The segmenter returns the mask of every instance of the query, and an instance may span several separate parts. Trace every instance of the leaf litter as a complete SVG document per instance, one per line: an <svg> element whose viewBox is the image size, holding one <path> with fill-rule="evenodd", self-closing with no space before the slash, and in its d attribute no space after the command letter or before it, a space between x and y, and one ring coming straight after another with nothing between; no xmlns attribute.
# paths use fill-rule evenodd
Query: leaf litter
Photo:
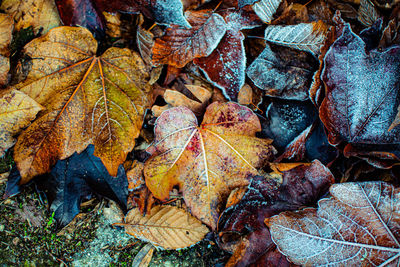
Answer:
<svg viewBox="0 0 400 267"><path fill-rule="evenodd" d="M400 5L395 1L382 5L382 1L318 0L303 4L290 1L244 1L226 0L221 2L189 0L91 1L57 1L60 18L64 25L81 25L81 27L58 27L52 17L57 11L52 1L10 1L0 7L13 18L15 26L7 24L5 46L1 52L6 62L10 56L10 73L6 63L0 72L6 92L24 92L43 107L32 113L7 139L18 138L17 146L12 147L12 140L4 149L3 171L10 171L5 196L18 195L0 202L5 211L0 218L0 234L4 235L1 249L12 250L9 259L14 264L27 264L14 248L35 244L51 260L64 264L73 260L70 251L62 257L62 245L53 247L47 243L61 244L71 239L79 249L75 261L89 263L88 254L99 264L130 264L141 249L134 261L152 265L205 264L201 255L207 257L207 264L288 266L303 262L289 252L312 246L312 240L291 243L288 239L275 238L274 220L283 215L288 222L293 214L318 213L314 207L329 185L336 182L331 188L331 197L319 203L329 203L338 195L334 188L364 187L360 180L385 180L395 185L373 182L383 188L397 192L400 147L396 140L399 117L397 54ZM151 232L152 227L168 222L182 211L180 219L192 217L206 232L211 231L200 244L180 252L188 259L198 259L203 262L167 260L169 252L161 252L132 239L119 226L134 227L136 236L152 243L167 247L187 234ZM21 197L31 186L22 185L12 155L22 175L22 182L38 187L42 182L52 182L54 186L47 193L48 201L69 212L48 214L39 212L38 217L49 215L45 221L35 222L31 203L42 203L46 195L32 192L37 201L25 203ZM47 141L39 144L30 171L22 161L21 148L25 142L41 140L42 130L51 125ZM125 222L120 210L113 220L96 219L98 213L108 214L108 200L96 200L105 196L118 200L121 207L127 206L134 218ZM116 127L102 140L103 127L94 138L89 125L91 113L100 122L103 118ZM377 260L374 253L366 251L366 258L351 257L355 264L396 262L397 255L384 255ZM97 106L79 104L88 100L97 90L103 92L105 109L97 113ZM58 109L67 98L66 113L57 115L66 123L59 124L44 120L45 116ZM136 221L158 218L155 209L176 211L153 224L134 225ZM374 216L372 211L354 218L366 223L363 229L370 229L370 236L379 239L373 224L365 219ZM314 265L322 259L328 264L347 260L322 253L305 264ZM109 72L103 65L109 54L116 56L114 63L118 70ZM132 132L123 119L134 111L140 115L130 120L135 126ZM20 36L30 32L33 41L25 46ZM52 4L52 11L45 17L41 3ZM68 225L55 235L56 220ZM100 145L113 142L104 155L99 152ZM305 176L320 185L320 189L311 189ZM36 232L42 232L42 245L30 234ZM134 82L125 82L123 71L132 74ZM347 194L347 201L357 201L357 194ZM204 237L199 237L179 247L192 245ZM394 246L375 245L399 253ZM250 204L257 197L262 210ZM30 5L31 14L18 12ZM335 223L341 215L335 214L331 220ZM59 75L62 68L68 70L65 76ZM223 250L233 253L230 258L223 254ZM391 221L384 220L389 230L392 226ZM387 212L377 210L384 219ZM71 46L85 52L81 55ZM0 117L5 126L9 120ZM121 91L129 96L117 96ZM24 146L28 154L32 147ZM267 218L280 212L277 218ZM228 100L248 105L242 106Z"/></svg>

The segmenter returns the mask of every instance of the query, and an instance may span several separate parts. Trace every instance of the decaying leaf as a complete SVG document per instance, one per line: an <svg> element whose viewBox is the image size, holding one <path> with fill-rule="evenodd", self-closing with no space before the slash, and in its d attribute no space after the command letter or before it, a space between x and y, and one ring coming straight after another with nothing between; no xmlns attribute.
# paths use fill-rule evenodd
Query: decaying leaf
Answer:
<svg viewBox="0 0 400 267"><path fill-rule="evenodd" d="M3 0L1 3L0 9L4 10L5 12L13 17L15 22L15 30L18 31L25 28L32 26L35 33L41 32L42 34L46 33L53 28L61 25L60 19L57 10L55 3L51 0Z"/></svg>
<svg viewBox="0 0 400 267"><path fill-rule="evenodd" d="M80 26L84 27L88 29L92 32L94 36L99 38L104 37L105 33L105 28L106 20L102 12L94 5L94 1L90 0L55 0L56 5L61 19L64 26Z"/></svg>
<svg viewBox="0 0 400 267"><path fill-rule="evenodd" d="M91 144L86 150L79 154L74 154L68 159L58 161L47 178L42 182L38 182L39 186L43 191L47 192L51 203L50 210L55 213L54 217L57 221L59 227L63 227L69 223L79 212L79 208L82 200L92 197L96 194L113 200L117 202L119 206L126 210L128 193L128 183L124 169L121 165L115 178L109 175L101 160L93 155L94 149Z"/></svg>
<svg viewBox="0 0 400 267"><path fill-rule="evenodd" d="M273 250L275 246L270 238L270 234L268 229L264 223L264 219L286 210L295 210L304 205L309 205L315 203L321 195L327 191L330 185L334 182L334 178L330 171L318 161L316 160L311 163L298 163L287 166L283 164L277 164L273 167L277 170L263 177L259 176L253 178L245 194L239 203L233 206L228 208L222 213L218 223L219 237L219 243L224 249L229 248L233 249L234 254L228 262L228 266L246 266L257 261L262 256L266 253ZM266 260L270 264L273 259Z"/></svg>
<svg viewBox="0 0 400 267"><path fill-rule="evenodd" d="M252 7L254 11L260 18L264 23L270 23L272 20L274 15L282 1L283 0L262 0L255 2L252 6Z"/></svg>
<svg viewBox="0 0 400 267"><path fill-rule="evenodd" d="M380 18L379 14L375 8L374 4L369 0L361 0L360 3L360 7L358 11L358 20L364 25L369 27L373 25L375 21L379 19Z"/></svg>
<svg viewBox="0 0 400 267"><path fill-rule="evenodd" d="M267 221L270 228L272 239L278 246L281 252L288 256L291 261L297 264L310 266L315 265L334 264L338 266L397 266L400 261L400 228L399 224L400 212L400 190L385 182L365 182L363 183L345 183L332 185L330 189L331 197L318 202L319 209L310 208L296 212L285 212Z"/></svg>
<svg viewBox="0 0 400 267"><path fill-rule="evenodd" d="M125 218L125 222L120 224L115 224L124 226L127 233L134 236L136 238L149 242L155 246L167 249L175 249L184 248L193 245L202 240L209 231L207 227L183 209L172 206L156 206L151 209L150 213L143 217L137 207L129 211Z"/></svg>
<svg viewBox="0 0 400 267"><path fill-rule="evenodd" d="M152 50L153 54L152 59L154 64L169 64L179 68L183 67L189 62L198 57L204 57L209 56L216 47L221 39L225 35L226 29L226 24L223 18L219 15L208 10L201 10L199 11L187 11L185 14L192 28L182 28L178 26L172 26L166 29L164 36L156 39Z"/></svg>
<svg viewBox="0 0 400 267"><path fill-rule="evenodd" d="M324 60L325 68L321 76L326 86L326 96L322 103L320 110L320 117L328 131L328 138L331 144L336 145L342 141L359 144L392 144L400 142L399 133L400 129L396 127L389 131L389 127L396 116L396 111L399 104L398 98L400 79L400 46L394 46L386 49L381 52L375 49L367 52L365 42L352 31L349 24L345 24L342 35L333 43Z"/></svg>
<svg viewBox="0 0 400 267"><path fill-rule="evenodd" d="M16 90L11 89L9 90L0 92L0 158L4 155L5 151L11 147L15 144L15 139L12 137L16 135L20 132L20 130L29 125L30 121L34 119L39 111L43 109L43 107L24 93Z"/></svg>
<svg viewBox="0 0 400 267"><path fill-rule="evenodd" d="M155 152L150 159L146 161L144 172L147 186L157 198L164 200L168 199L169 193L175 185L179 185L187 205L191 210L192 214L214 229L218 218L221 204L225 201L232 189L247 185L250 176L258 174L257 168L262 167L266 161L272 159L275 150L270 144L272 140L260 139L255 137L255 133L262 130L257 116L249 109L232 102L226 103L213 102L207 109L202 124L198 127L196 116L188 109L183 107L168 109L157 120L155 130Z"/></svg>
<svg viewBox="0 0 400 267"><path fill-rule="evenodd" d="M326 25L322 20L317 22L306 23L302 23L295 25L288 25L284 26L280 25L271 25L266 28L265 33L265 40L269 42L288 47L312 53L314 55L318 55L325 41L328 29Z"/></svg>
<svg viewBox="0 0 400 267"><path fill-rule="evenodd" d="M34 176L48 172L58 159L64 159L76 152L81 153L90 143L95 145L95 156L100 157L110 174L116 176L119 165L124 162L126 155L134 148L135 138L139 135L145 109L151 104L150 93L151 88L147 81L149 77L143 62L138 54L127 49L110 48L100 57L95 56L97 43L89 31L83 28L63 26L52 30L45 36L35 39L24 47L25 53L32 59L29 63L31 67L26 81L15 86L47 108L32 125L20 135L14 151L14 157L22 177L22 183L26 183Z"/></svg>
<svg viewBox="0 0 400 267"><path fill-rule="evenodd" d="M287 99L299 100L303 101L309 99L309 89L315 69L316 63L312 56L306 53L298 51L292 51L288 48L284 49L276 49L275 53L267 43L264 51L257 57L247 69L247 75L257 87L265 91L266 95L276 97Z"/></svg>

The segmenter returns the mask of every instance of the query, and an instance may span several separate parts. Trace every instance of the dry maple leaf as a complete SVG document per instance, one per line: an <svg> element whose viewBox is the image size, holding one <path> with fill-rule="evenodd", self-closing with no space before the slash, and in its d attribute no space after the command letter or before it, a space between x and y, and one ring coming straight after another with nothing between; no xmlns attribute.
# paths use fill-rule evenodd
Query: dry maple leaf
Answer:
<svg viewBox="0 0 400 267"><path fill-rule="evenodd" d="M14 151L14 157L22 177L22 183L29 181L32 177L49 171L51 166L55 164L58 159L64 159L76 152L81 153L90 143L95 145L95 156L99 156L109 172L113 176L117 175L118 166L125 161L127 153L131 151L141 128L144 111L150 104L149 94L152 87L147 83L148 77L145 66L139 55L127 49L110 48L100 57L95 56L97 43L90 32L84 28L72 27L60 27L52 30L45 36L35 39L24 47L25 52L31 59L31 68L26 81L16 86L46 108L32 125L20 135Z"/></svg>
<svg viewBox="0 0 400 267"><path fill-rule="evenodd" d="M15 22L15 30L19 31L20 30L32 26L35 33L47 33L50 29L61 25L58 13L54 1L50 0L2 0L0 8L13 17Z"/></svg>
<svg viewBox="0 0 400 267"><path fill-rule="evenodd" d="M156 39L152 50L153 54L152 59L154 64L169 64L179 68L183 67L189 62L198 57L204 57L209 56L216 47L221 39L225 35L226 29L226 24L222 16L211 12L210 10L201 10L199 11L189 11L185 12L187 18L192 27L193 28L182 28L178 26L174 26L167 28L164 36Z"/></svg>
<svg viewBox="0 0 400 267"><path fill-rule="evenodd" d="M351 183L335 184L329 189L332 197L319 201L319 209L310 208L296 212L284 212L273 218L267 222L270 228L272 238L282 252L293 262L297 264L309 266L323 265L342 266L398 266L400 262L400 190L385 182L367 182L363 183Z"/></svg>
<svg viewBox="0 0 400 267"><path fill-rule="evenodd" d="M195 244L203 239L205 235L209 232L208 228L186 211L182 209L172 206L156 206L151 209L150 213L143 217L137 207L129 211L125 218L125 223L117 223L116 225L124 226L127 233L134 236L134 237L151 243L155 246L164 248L165 249L176 249L188 247Z"/></svg>
<svg viewBox="0 0 400 267"><path fill-rule="evenodd" d="M192 214L215 229L221 203L226 200L231 190L237 187L247 185L249 176L257 174L257 168L262 167L266 161L271 159L276 150L270 145L273 140L256 138L255 133L261 130L260 122L255 114L248 108L231 102L227 103L213 102L206 110L202 124L198 126L196 116L187 108L183 107L173 108L166 111L158 118L155 130L155 146L156 152L145 164L144 172L147 186L157 198L164 200L168 199L169 193L173 186L179 185L187 205L191 208Z"/></svg>
<svg viewBox="0 0 400 267"><path fill-rule="evenodd" d="M13 136L19 133L20 130L28 125L29 125L30 121L34 119L39 111L44 108L32 99L30 97L19 91L11 89L0 93L0 157L2 157L7 149L13 146L15 142Z"/></svg>

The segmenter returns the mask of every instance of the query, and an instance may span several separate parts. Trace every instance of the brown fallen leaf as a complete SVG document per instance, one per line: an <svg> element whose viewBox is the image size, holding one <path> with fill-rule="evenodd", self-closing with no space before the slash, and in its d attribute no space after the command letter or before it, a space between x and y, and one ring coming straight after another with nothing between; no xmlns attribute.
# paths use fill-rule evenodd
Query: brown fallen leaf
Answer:
<svg viewBox="0 0 400 267"><path fill-rule="evenodd" d="M202 10L198 11L187 11L185 14L192 28L182 28L178 26L174 26L167 28L165 34L161 38L157 38L152 49L153 55L152 60L155 65L164 64L169 64L179 68L183 67L195 58L209 56L216 47L221 39L225 35L226 29L226 24L222 16L209 10Z"/></svg>
<svg viewBox="0 0 400 267"><path fill-rule="evenodd" d="M277 244L280 251L296 264L310 266L329 264L340 266L397 266L400 261L400 226L399 222L400 214L400 189L384 182L366 182L362 183L345 183L332 185L330 189L331 197L319 201L319 209L310 208L295 212L284 212L266 221L270 228L272 239Z"/></svg>
<svg viewBox="0 0 400 267"><path fill-rule="evenodd" d="M0 54L1 54L5 56L9 56L10 52L9 50L9 46L11 42L12 37L12 33L14 26L11 16L10 16L6 14L0 14Z"/></svg>
<svg viewBox="0 0 400 267"><path fill-rule="evenodd" d="M16 140L12 137L19 133L23 128L29 125L30 121L34 119L39 111L43 109L43 107L24 93L13 89L0 92L0 158L4 155L5 151L14 145Z"/></svg>
<svg viewBox="0 0 400 267"><path fill-rule="evenodd" d="M2 0L0 8L8 14L12 16L15 22L15 30L18 31L25 28L32 26L35 33L39 33L46 34L50 29L61 25L61 23L55 3L51 0Z"/></svg>
<svg viewBox="0 0 400 267"><path fill-rule="evenodd" d="M163 107L155 106L152 107L153 115L159 117L162 112L172 107L177 107L181 106L189 108L190 110L198 116L202 114L208 103L213 93L207 89L200 86L192 85L184 85L195 97L201 101L201 102L196 101L189 98L180 92L179 91L166 89L163 96L165 101L169 104Z"/></svg>
<svg viewBox="0 0 400 267"><path fill-rule="evenodd" d="M149 264L152 258L155 248L152 244L146 244L136 255L131 265L133 267L147 267Z"/></svg>
<svg viewBox="0 0 400 267"><path fill-rule="evenodd" d="M95 145L94 155L100 158L112 176L116 176L119 165L123 163L128 153L134 148L135 138L139 135L145 110L151 103L150 94L151 87L148 83L148 73L143 62L138 54L128 49L113 48L107 49L101 57L96 56L97 43L90 32L84 28L64 26L53 29L45 36L35 39L26 45L24 49L26 55L33 59L26 64L31 67L25 82L15 85L22 91L47 108L32 125L20 135L14 151L14 157L22 177L21 183L25 183L35 176L48 172L58 159L64 159L76 152L81 153L90 143Z"/></svg>
<svg viewBox="0 0 400 267"><path fill-rule="evenodd" d="M144 172L147 186L151 190L155 197L164 200L168 199L169 193L175 185L179 185L187 205L191 210L192 214L208 225L215 229L221 207L232 189L247 185L249 176L258 174L257 168L262 167L267 161L271 159L276 151L271 144L272 140L256 138L255 133L261 130L259 119L250 109L232 102L225 103L213 102L207 109L202 124L198 126L196 117L190 110L184 107L173 108L166 111L157 119L155 130L155 152L150 159L146 161Z"/></svg>
<svg viewBox="0 0 400 267"><path fill-rule="evenodd" d="M137 207L129 211L125 218L125 223L116 223L115 225L124 226L127 233L134 236L136 238L149 242L155 246L165 249L175 249L184 248L195 244L203 239L205 235L209 232L208 228L186 211L173 206L154 206L148 215L143 217Z"/></svg>
<svg viewBox="0 0 400 267"><path fill-rule="evenodd" d="M2 86L7 83L8 79L8 74L10 67L9 57L10 53L9 48L12 38L12 33L14 26L13 20L12 20L11 16L10 16L6 14L0 14L0 86Z"/></svg>

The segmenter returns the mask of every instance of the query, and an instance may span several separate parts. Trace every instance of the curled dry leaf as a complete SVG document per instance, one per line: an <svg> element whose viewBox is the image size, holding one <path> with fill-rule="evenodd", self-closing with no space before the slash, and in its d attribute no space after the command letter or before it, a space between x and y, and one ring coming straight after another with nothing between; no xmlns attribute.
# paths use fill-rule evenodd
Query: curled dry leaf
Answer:
<svg viewBox="0 0 400 267"><path fill-rule="evenodd" d="M34 176L48 172L58 159L64 159L76 152L81 153L90 143L95 145L94 155L100 157L110 174L116 176L119 165L124 162L126 156L134 147L135 139L139 134L142 124L144 110L151 105L150 94L151 87L148 83L148 73L143 62L138 54L127 49L110 48L100 57L95 56L97 43L90 32L84 28L66 27L60 27L52 30L45 36L35 39L24 47L25 52L32 60L28 63L31 67L26 81L15 86L46 108L37 120L26 130L20 136L14 151L14 157L22 177L22 183L26 183Z"/></svg>
<svg viewBox="0 0 400 267"><path fill-rule="evenodd" d="M294 263L308 266L332 264L339 266L397 266L400 261L400 228L399 224L400 212L400 190L385 182L366 182L364 183L350 183L334 184L330 189L331 197L318 202L319 209L310 208L296 212L284 212L266 222L270 228L272 238L282 252Z"/></svg>
<svg viewBox="0 0 400 267"><path fill-rule="evenodd" d="M254 177L249 185L245 194L239 203L226 209L221 215L218 224L219 237L218 242L221 247L233 250L234 254L228 262L228 266L246 266L257 261L257 259L273 250L275 246L270 238L270 234L268 229L264 223L264 219L286 210L295 210L304 205L310 205L317 201L318 198L327 191L330 185L334 182L334 178L330 171L318 161L316 160L311 163L279 164L272 165L275 171L265 176L267 177L258 176ZM270 263L275 259L266 259Z"/></svg>
<svg viewBox="0 0 400 267"><path fill-rule="evenodd" d="M25 28L32 26L35 33L41 32L42 34L46 33L53 28L61 25L61 23L57 10L55 3L51 0L2 0L0 8L8 14L12 16L15 22L15 30L19 31Z"/></svg>
<svg viewBox="0 0 400 267"><path fill-rule="evenodd" d="M221 39L225 35L226 29L226 24L224 20L220 15L213 13L209 10L202 10L198 11L187 11L185 14L192 28L182 28L178 26L174 26L167 28L164 36L156 39L152 50L153 54L152 59L154 64L169 64L179 68L183 67L189 62L198 57L204 57L209 56L216 47Z"/></svg>
<svg viewBox="0 0 400 267"><path fill-rule="evenodd" d="M201 102L196 101L191 99L180 92L173 90L167 89L164 94L164 99L168 104L168 108L173 107L177 107L181 106L189 108L195 115L200 116L204 111L213 93L207 89L200 86L192 85L184 85L195 97L201 101ZM153 110L153 108L157 108L157 106L153 106L152 111L157 118L162 113L154 112L156 109Z"/></svg>
<svg viewBox="0 0 400 267"><path fill-rule="evenodd" d="M4 156L4 152L15 144L15 140L13 136L18 134L21 129L29 125L30 121L34 119L39 111L43 109L43 107L24 93L13 89L9 89L11 90L4 91L0 93L0 157Z"/></svg>
<svg viewBox="0 0 400 267"><path fill-rule="evenodd" d="M164 200L168 199L169 193L175 185L179 185L187 205L193 214L205 223L215 229L221 206L228 196L231 190L237 187L248 185L249 176L258 174L257 168L262 167L268 160L272 159L275 150L270 144L273 140L260 139L255 137L255 133L261 130L260 122L255 114L249 109L232 102L226 103L213 102L207 109L202 124L198 127L196 117L189 109L182 107L169 109L158 118L155 130L155 147L156 151L145 164L144 172L147 186L157 198Z"/></svg>
<svg viewBox="0 0 400 267"><path fill-rule="evenodd" d="M399 127L395 127L389 132L389 128L396 115L396 110L399 104L398 98L400 79L400 46L394 46L381 51L374 49L367 53L364 41L352 31L349 24L345 24L341 35L333 44L327 53L324 60L325 67L321 77L326 86L326 96L320 108L320 117L328 131L328 139L331 144L336 145L343 141L354 144L366 144L375 145L394 144L400 142Z"/></svg>
<svg viewBox="0 0 400 267"><path fill-rule="evenodd" d="M186 211L173 206L154 206L148 215L142 216L138 208L135 208L129 211L125 218L125 222L116 225L124 226L127 233L134 236L136 238L149 242L155 246L165 249L176 249L188 247L195 244L203 239L205 235L209 232L208 228Z"/></svg>
<svg viewBox="0 0 400 267"><path fill-rule="evenodd" d="M317 22L307 23L302 23L295 25L289 25L285 26L277 25L271 25L266 28L265 33L265 40L269 42L288 47L312 53L314 55L318 55L325 41L328 29L325 23L321 20Z"/></svg>

